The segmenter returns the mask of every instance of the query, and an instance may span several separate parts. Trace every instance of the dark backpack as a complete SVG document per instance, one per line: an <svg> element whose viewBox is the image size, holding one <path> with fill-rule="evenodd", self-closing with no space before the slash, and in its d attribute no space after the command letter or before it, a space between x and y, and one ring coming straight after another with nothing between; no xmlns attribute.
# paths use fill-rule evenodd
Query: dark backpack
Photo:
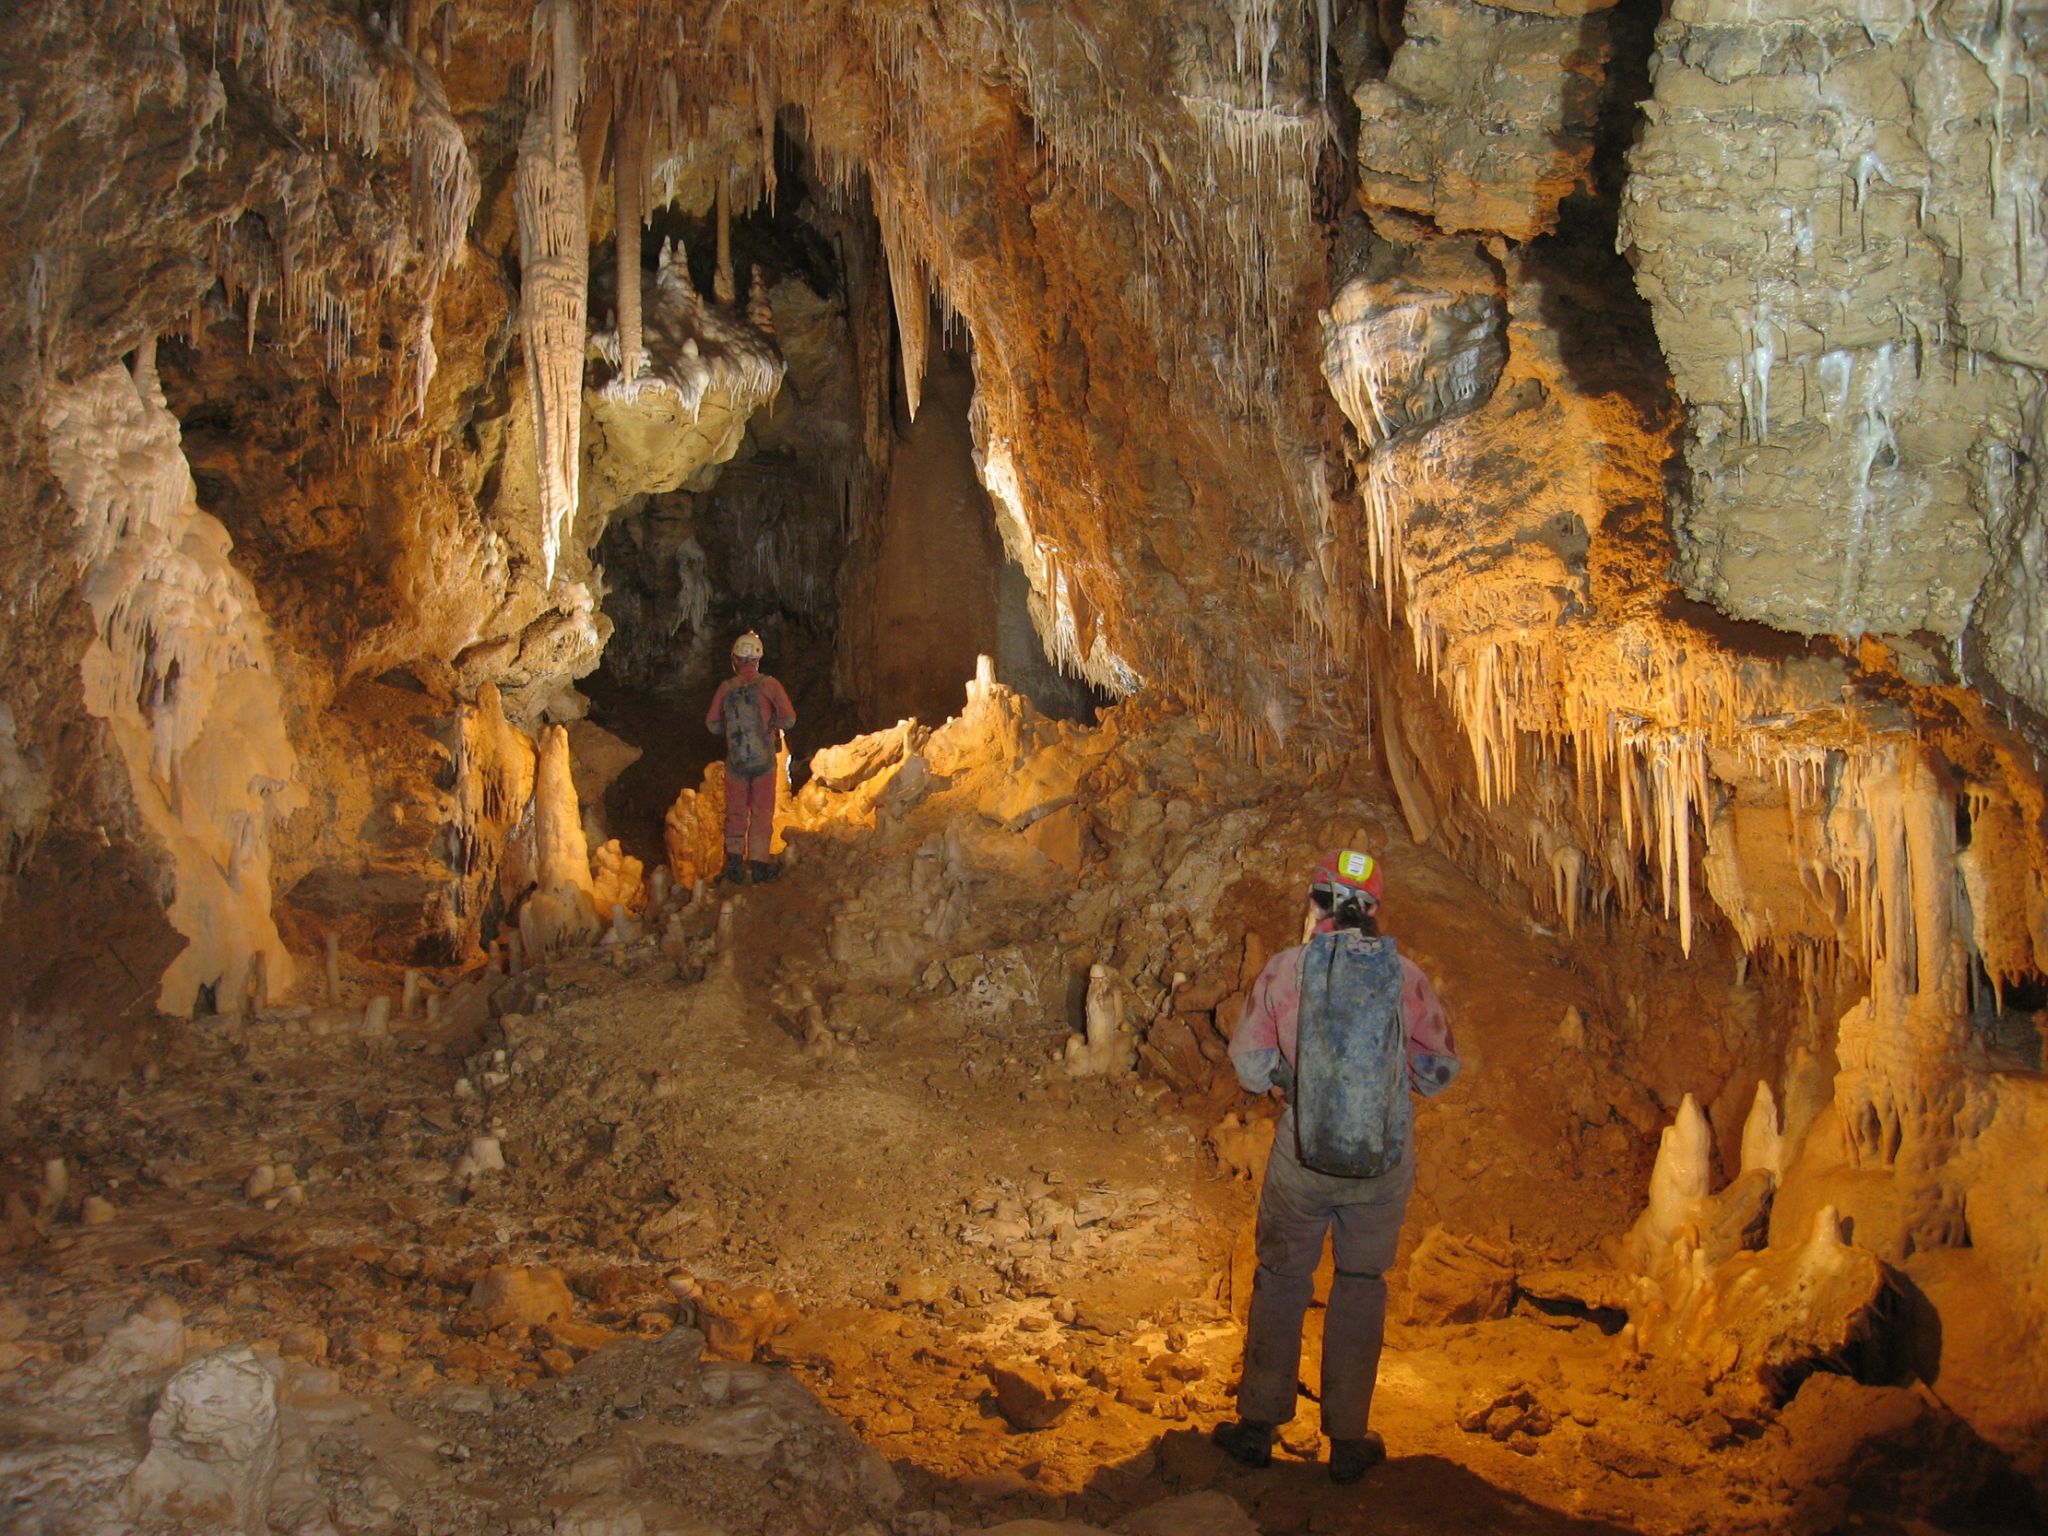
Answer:
<svg viewBox="0 0 2048 1536"><path fill-rule="evenodd" d="M776 750L763 715L759 694L760 682L756 680L733 686L726 698L723 711L728 772L740 778L753 779L772 771L776 761Z"/></svg>
<svg viewBox="0 0 2048 1536"><path fill-rule="evenodd" d="M1381 1178L1399 1167L1409 1142L1413 1114L1408 1087L1406 1032L1401 1013L1403 975L1392 939L1340 931L1316 935L1303 951L1294 1104L1299 1159L1303 1166L1322 1173L1357 1178Z"/></svg>

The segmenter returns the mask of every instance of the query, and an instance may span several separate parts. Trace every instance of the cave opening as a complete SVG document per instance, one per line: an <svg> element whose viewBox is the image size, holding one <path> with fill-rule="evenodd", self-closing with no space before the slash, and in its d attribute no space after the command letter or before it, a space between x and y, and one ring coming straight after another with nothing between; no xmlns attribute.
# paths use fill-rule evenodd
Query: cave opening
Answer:
<svg viewBox="0 0 2048 1536"><path fill-rule="evenodd" d="M800 718L789 740L792 780L800 785L812 750L911 717L933 726L959 712L980 656L991 658L996 676L1052 719L1092 720L1106 696L1050 662L1032 619L1029 578L1004 547L991 500L976 466L972 419L976 379L971 327L928 294L921 396L913 415L878 228L863 181L835 191L818 185L796 113L777 124L777 194L719 227L719 210L655 209L640 237L644 281L667 259L685 264L695 292L714 294L723 268L752 276L772 308L774 339L788 369L774 398L751 416L733 454L671 488L633 497L610 515L593 551L611 632L597 670L582 683L593 722L642 753L611 782L592 828L650 863L661 856L661 822L679 787L692 785L724 748L702 721L737 634L752 629L765 642L764 668L787 686ZM593 311L614 303L611 253L594 252Z"/></svg>

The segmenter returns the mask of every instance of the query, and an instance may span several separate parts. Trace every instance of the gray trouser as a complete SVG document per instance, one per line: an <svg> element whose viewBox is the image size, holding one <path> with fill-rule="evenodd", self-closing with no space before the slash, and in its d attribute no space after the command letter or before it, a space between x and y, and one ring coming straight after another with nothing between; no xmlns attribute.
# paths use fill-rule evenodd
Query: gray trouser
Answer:
<svg viewBox="0 0 2048 1536"><path fill-rule="evenodd" d="M1380 1179L1350 1179L1302 1169L1294 1154L1292 1114L1281 1120L1262 1190L1256 1233L1258 1264L1249 1318L1238 1406L1241 1418L1277 1424L1293 1418L1297 1393L1303 1325L1326 1232L1333 1232L1335 1275L1327 1305L1321 1376L1321 1428L1330 1439L1355 1439L1365 1435L1384 1332L1386 1301L1385 1271L1394 1260L1415 1170L1412 1143L1399 1169Z"/></svg>

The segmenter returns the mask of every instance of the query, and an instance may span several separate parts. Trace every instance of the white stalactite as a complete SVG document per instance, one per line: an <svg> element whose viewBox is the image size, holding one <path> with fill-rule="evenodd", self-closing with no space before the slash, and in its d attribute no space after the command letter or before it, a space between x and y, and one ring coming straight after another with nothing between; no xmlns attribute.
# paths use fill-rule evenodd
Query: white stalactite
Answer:
<svg viewBox="0 0 2048 1536"><path fill-rule="evenodd" d="M877 209L886 255L900 343L906 403L909 416L914 420L921 401L921 388L927 353L929 317L928 286L909 219L896 198L878 190Z"/></svg>

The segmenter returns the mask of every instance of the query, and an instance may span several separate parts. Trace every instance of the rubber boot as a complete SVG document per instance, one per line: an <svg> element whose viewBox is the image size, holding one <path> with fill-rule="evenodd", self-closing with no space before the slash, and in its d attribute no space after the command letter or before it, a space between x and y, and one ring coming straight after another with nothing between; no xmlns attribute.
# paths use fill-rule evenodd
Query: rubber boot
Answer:
<svg viewBox="0 0 2048 1536"><path fill-rule="evenodd" d="M721 883L740 884L747 884L747 864L739 853L729 853L719 879Z"/></svg>
<svg viewBox="0 0 2048 1536"><path fill-rule="evenodd" d="M1332 1483L1347 1484L1359 1481L1368 1471L1384 1462L1386 1454L1383 1440L1377 1433L1369 1432L1361 1439L1333 1439L1330 1444L1329 1473Z"/></svg>
<svg viewBox="0 0 2048 1536"><path fill-rule="evenodd" d="M1247 1419L1217 1425L1212 1432L1212 1441L1234 1460L1249 1467L1262 1468L1271 1465L1273 1440L1276 1426L1265 1422Z"/></svg>
<svg viewBox="0 0 2048 1536"><path fill-rule="evenodd" d="M779 878L781 871L779 863L772 861L749 861L748 866L751 881L756 884L773 882Z"/></svg>

